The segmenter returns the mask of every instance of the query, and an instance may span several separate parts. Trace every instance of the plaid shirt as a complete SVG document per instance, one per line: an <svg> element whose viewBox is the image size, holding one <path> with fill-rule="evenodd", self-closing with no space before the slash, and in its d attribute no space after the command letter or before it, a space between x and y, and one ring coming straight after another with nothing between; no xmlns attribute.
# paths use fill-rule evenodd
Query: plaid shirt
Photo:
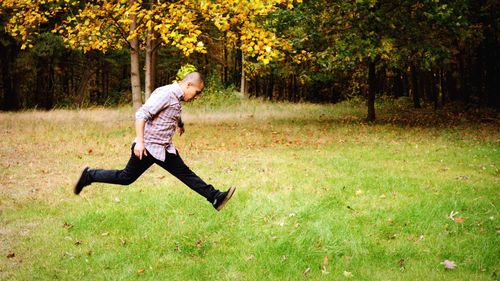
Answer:
<svg viewBox="0 0 500 281"><path fill-rule="evenodd" d="M177 126L182 126L181 115L181 103L183 92L178 83L172 84L160 87L154 90L149 98L135 114L135 119L138 120L142 119L146 121L144 131L144 145L148 152L155 158L161 161L165 161L166 152L176 154L176 149L172 141Z"/></svg>

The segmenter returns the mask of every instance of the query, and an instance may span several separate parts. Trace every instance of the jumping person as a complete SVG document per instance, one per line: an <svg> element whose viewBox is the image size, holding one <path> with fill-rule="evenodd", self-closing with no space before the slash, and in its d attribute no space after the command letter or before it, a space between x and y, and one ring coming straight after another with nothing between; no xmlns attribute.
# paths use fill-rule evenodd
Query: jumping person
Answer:
<svg viewBox="0 0 500 281"><path fill-rule="evenodd" d="M185 165L172 141L176 129L181 136L184 132L184 125L181 118L181 101L190 102L204 89L204 80L199 72L191 72L185 76L182 81L157 88L141 108L135 114L135 120L136 137L131 146L131 156L125 168L121 170L110 170L83 168L77 181L74 186L74 193L78 195L84 187L96 182L125 185L131 184L153 164L157 164L176 177L190 188L208 200L217 211L221 210L236 190L233 186L223 193L206 183Z"/></svg>

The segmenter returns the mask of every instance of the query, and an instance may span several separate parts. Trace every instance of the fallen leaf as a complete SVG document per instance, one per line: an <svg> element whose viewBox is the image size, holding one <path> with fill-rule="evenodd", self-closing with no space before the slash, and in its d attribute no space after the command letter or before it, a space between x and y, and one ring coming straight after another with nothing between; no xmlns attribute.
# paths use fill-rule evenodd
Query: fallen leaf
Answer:
<svg viewBox="0 0 500 281"><path fill-rule="evenodd" d="M387 238L388 236L388 239L396 239L398 235L395 233L393 234L388 234Z"/></svg>
<svg viewBox="0 0 500 281"><path fill-rule="evenodd" d="M448 218L451 218L449 219L454 220L454 216L458 214L460 212L452 210L449 215Z"/></svg>
<svg viewBox="0 0 500 281"><path fill-rule="evenodd" d="M399 268L400 266L400 271L404 271L405 269L405 261L404 259L400 259L398 262Z"/></svg>
<svg viewBox="0 0 500 281"><path fill-rule="evenodd" d="M328 266L329 263L328 256L324 256L323 261L323 265L324 267Z"/></svg>
<svg viewBox="0 0 500 281"><path fill-rule="evenodd" d="M360 196L361 195L364 193L361 189L357 189L359 190L356 190L356 195Z"/></svg>
<svg viewBox="0 0 500 281"><path fill-rule="evenodd" d="M349 278L353 277L353 274L351 272L345 271L344 270L343 275L348 278Z"/></svg>
<svg viewBox="0 0 500 281"><path fill-rule="evenodd" d="M328 256L324 256L323 261L323 265L322 263L321 270L322 274L327 275L325 274L329 274L329 271L328 273L327 268L329 263L328 260Z"/></svg>
<svg viewBox="0 0 500 281"><path fill-rule="evenodd" d="M445 269L453 269L457 266L456 265L454 261L447 260L444 260L444 261L440 263L443 265Z"/></svg>
<svg viewBox="0 0 500 281"><path fill-rule="evenodd" d="M307 273L308 275L311 270L311 269L309 266L308 269L307 267L303 273L306 277L307 275Z"/></svg>
<svg viewBox="0 0 500 281"><path fill-rule="evenodd" d="M63 227L66 229L70 229L74 226L73 225L66 222L64 222Z"/></svg>
<svg viewBox="0 0 500 281"><path fill-rule="evenodd" d="M107 232L105 232L100 235L102 236L107 236L110 234Z"/></svg>
<svg viewBox="0 0 500 281"><path fill-rule="evenodd" d="M141 268L143 269L140 269L136 272L140 273L144 273L145 271L145 269Z"/></svg>
<svg viewBox="0 0 500 281"><path fill-rule="evenodd" d="M456 217L458 218L453 218L454 221L458 223L463 223L464 222L464 218L462 217Z"/></svg>

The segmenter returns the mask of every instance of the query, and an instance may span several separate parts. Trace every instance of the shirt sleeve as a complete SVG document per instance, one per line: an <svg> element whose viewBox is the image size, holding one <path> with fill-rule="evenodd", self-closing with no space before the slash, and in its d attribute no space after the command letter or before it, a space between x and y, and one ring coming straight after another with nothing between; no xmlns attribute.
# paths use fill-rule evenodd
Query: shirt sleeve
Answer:
<svg viewBox="0 0 500 281"><path fill-rule="evenodd" d="M149 121L155 116L162 110L166 108L171 102L168 95L167 90L162 92L156 92L158 93L153 92L149 98L145 103L145 104L141 106L135 115L135 120L141 120Z"/></svg>
<svg viewBox="0 0 500 281"><path fill-rule="evenodd" d="M178 124L177 124L179 128L183 128L184 126L184 124L180 115L178 119Z"/></svg>

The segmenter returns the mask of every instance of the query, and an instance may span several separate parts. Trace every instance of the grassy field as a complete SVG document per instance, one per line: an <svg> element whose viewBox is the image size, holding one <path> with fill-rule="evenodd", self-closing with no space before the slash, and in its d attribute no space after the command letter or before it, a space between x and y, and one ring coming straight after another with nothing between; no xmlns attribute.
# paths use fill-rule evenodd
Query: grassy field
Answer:
<svg viewBox="0 0 500 281"><path fill-rule="evenodd" d="M123 168L130 155L130 144L135 137L131 108L109 109L34 111L15 113L0 113L0 131L3 137L0 154L0 280L389 280L498 280L500 273L500 216L498 208L500 155L500 127L496 121L472 122L465 116L429 110L407 111L400 118L380 108L377 122L369 125L363 121L364 108L347 104L327 105L269 103L250 101L225 109L184 108L186 134L174 139L183 159L197 174L220 189L237 186L236 194L223 211L217 213L207 202L156 165L130 186L94 184L77 196L72 194L71 186L81 167ZM441 264L445 259L456 263L455 269L447 269Z"/></svg>

